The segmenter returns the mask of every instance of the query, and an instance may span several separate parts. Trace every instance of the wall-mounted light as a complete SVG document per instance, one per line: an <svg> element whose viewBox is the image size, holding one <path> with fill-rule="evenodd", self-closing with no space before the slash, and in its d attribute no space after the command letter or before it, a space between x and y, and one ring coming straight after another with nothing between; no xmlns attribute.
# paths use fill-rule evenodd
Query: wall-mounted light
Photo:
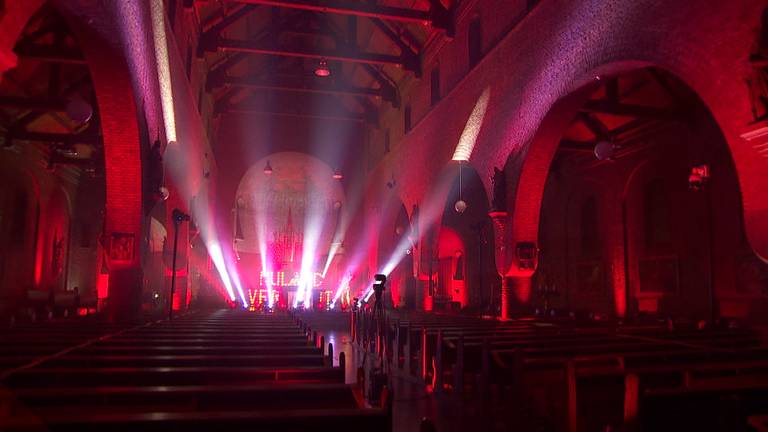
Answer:
<svg viewBox="0 0 768 432"><path fill-rule="evenodd" d="M331 70L329 69L327 60L325 58L321 58L319 62L317 67L314 72L316 76L321 77L326 77L331 75Z"/></svg>
<svg viewBox="0 0 768 432"><path fill-rule="evenodd" d="M707 183L710 177L709 166L706 164L699 164L701 165L696 165L691 168L691 172L688 179L689 187L692 191L697 191L701 190L703 186Z"/></svg>
<svg viewBox="0 0 768 432"><path fill-rule="evenodd" d="M270 164L269 159L266 163L266 164L263 171L265 175L270 175L273 173L273 169Z"/></svg>

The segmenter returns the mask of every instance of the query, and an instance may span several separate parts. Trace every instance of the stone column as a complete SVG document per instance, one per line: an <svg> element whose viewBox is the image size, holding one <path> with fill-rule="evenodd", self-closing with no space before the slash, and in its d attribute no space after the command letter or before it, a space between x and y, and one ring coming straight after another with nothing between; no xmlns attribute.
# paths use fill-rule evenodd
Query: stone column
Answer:
<svg viewBox="0 0 768 432"><path fill-rule="evenodd" d="M506 239L508 213L504 211L490 211L489 215L493 223L494 249L494 255L497 272L502 276L502 283L500 296L501 306L501 319L509 319L509 284L506 277L504 276L507 268Z"/></svg>
<svg viewBox="0 0 768 432"><path fill-rule="evenodd" d="M510 256L510 264L505 277L508 288L510 309L513 309L518 312L526 311L530 304L532 294L532 277L537 267L538 261L538 247L535 241L517 241L513 243L514 249L509 251Z"/></svg>

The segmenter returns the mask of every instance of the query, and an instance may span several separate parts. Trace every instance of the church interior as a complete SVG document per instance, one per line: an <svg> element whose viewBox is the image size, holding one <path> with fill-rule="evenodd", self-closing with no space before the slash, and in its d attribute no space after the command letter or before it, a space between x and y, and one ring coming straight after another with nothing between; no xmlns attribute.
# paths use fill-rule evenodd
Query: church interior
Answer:
<svg viewBox="0 0 768 432"><path fill-rule="evenodd" d="M432 431L768 431L768 4L757 0L0 0L0 255L0 431Z"/></svg>

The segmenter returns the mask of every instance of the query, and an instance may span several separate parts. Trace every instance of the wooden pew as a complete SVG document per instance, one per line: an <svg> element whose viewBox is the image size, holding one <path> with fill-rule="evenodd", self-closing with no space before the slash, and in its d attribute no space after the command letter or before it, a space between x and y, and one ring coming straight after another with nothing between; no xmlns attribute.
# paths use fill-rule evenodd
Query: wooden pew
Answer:
<svg viewBox="0 0 768 432"><path fill-rule="evenodd" d="M232 312L221 314L193 314L133 329L96 340L103 332L70 327L61 331L36 327L28 332L32 336L6 335L0 342L14 348L12 354L0 353L0 360L12 364L38 358L30 367L12 370L1 382L15 394L10 414L0 405L0 430L23 430L43 424L47 430L209 430L224 427L252 428L256 424L260 430L305 430L309 427L344 430L391 430L391 409L365 408L357 392L344 384L344 369L327 367L322 350L310 344L306 332L287 316L267 316ZM78 348L58 352L73 345Z"/></svg>

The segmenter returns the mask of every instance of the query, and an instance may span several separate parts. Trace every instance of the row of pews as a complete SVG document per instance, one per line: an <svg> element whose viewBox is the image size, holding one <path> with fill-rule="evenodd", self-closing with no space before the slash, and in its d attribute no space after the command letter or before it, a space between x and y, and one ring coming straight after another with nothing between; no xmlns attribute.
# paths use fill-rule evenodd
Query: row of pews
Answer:
<svg viewBox="0 0 768 432"><path fill-rule="evenodd" d="M352 322L359 342L380 354L399 375L426 382L436 394L450 393L459 399L497 408L509 423L526 430L600 431L607 430L751 430L758 423L764 424L768 408L768 347L764 346L761 333L747 329L698 328L694 325L671 328L664 322L629 325L616 322L519 320L503 322L465 317L394 311L388 313L382 334L374 334L369 329L377 327L368 313L360 311Z"/></svg>
<svg viewBox="0 0 768 432"><path fill-rule="evenodd" d="M94 321L67 321L0 329L0 431L50 430L55 431L132 431L263 430L296 431L309 429L347 431L391 431L391 410L366 405L355 387L345 384L343 367L334 367L317 341L288 314L261 314L236 311L212 311L186 314L171 321L158 321L129 326L111 325Z"/></svg>

